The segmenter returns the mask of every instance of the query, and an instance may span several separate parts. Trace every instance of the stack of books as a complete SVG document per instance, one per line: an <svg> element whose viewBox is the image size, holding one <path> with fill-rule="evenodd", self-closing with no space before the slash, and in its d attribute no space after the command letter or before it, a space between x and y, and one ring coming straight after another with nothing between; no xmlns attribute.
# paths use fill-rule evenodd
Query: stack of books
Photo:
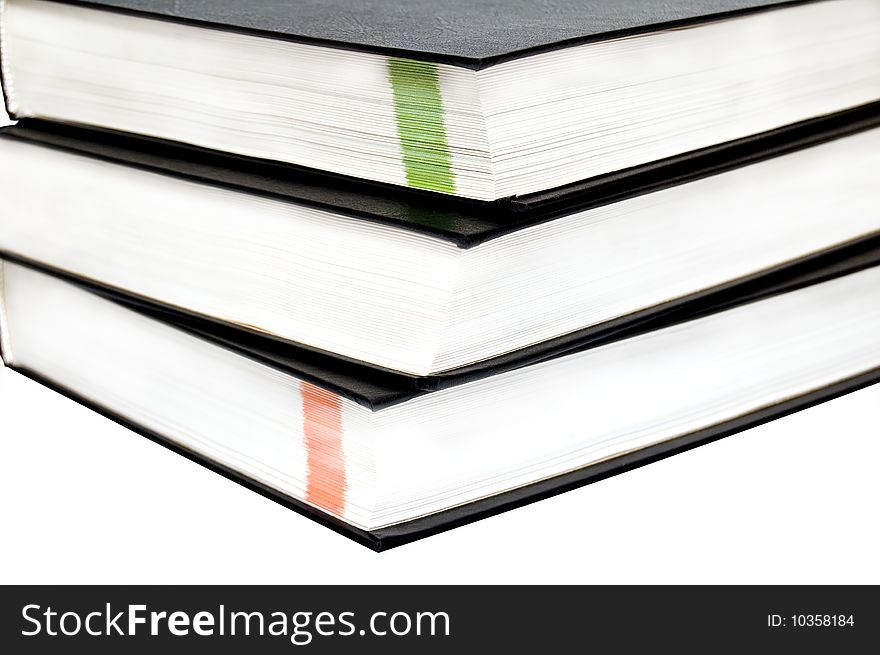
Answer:
<svg viewBox="0 0 880 655"><path fill-rule="evenodd" d="M0 136L0 252L2 256L1 352L6 365L378 551L649 462L880 380L880 3L875 0L646 2L441 0L283 3L5 0L0 31L4 98L14 124Z"/></svg>

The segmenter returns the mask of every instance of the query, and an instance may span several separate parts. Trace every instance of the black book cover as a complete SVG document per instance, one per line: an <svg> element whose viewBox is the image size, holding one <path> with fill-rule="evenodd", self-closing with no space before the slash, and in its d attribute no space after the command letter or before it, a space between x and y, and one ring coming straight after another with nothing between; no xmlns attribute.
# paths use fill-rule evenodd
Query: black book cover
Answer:
<svg viewBox="0 0 880 655"><path fill-rule="evenodd" d="M251 34L318 45L380 53L479 69L513 58L572 45L720 19L800 4L806 1L756 0L554 0L548 3L529 0L369 0L354 3L347 0L251 0L245 3L232 0L55 0L65 3Z"/></svg>

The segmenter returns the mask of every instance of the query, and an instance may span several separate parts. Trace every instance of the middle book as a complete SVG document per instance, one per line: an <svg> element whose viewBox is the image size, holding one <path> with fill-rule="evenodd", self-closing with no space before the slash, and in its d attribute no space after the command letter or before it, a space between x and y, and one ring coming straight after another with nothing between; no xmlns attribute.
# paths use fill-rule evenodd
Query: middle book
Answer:
<svg viewBox="0 0 880 655"><path fill-rule="evenodd" d="M786 269L880 233L880 192L875 173L880 167L880 117L859 112L811 123L788 135L649 169L602 178L560 207L549 194L511 199L500 206L329 178L314 180L287 168L135 137L26 120L4 132L0 142L0 173L8 190L0 199L0 254L98 284L157 306L264 335L406 377L416 389L442 386L445 380L487 374L547 358L678 312L696 312Z"/></svg>

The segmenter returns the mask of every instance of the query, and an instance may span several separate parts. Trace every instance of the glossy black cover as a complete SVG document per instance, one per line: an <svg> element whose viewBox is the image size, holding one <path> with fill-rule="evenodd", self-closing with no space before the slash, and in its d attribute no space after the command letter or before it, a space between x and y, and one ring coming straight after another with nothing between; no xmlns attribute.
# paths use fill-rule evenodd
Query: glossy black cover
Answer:
<svg viewBox="0 0 880 655"><path fill-rule="evenodd" d="M63 3L123 12L131 14L332 47L390 54L474 68L482 68L504 60L574 44L669 28L796 4L804 1L760 0L362 0L247 0L55 0Z"/></svg>

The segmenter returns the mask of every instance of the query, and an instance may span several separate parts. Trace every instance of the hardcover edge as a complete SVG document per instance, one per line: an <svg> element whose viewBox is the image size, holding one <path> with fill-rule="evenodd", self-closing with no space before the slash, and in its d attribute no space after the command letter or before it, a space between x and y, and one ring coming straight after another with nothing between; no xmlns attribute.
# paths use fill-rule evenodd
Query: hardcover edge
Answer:
<svg viewBox="0 0 880 655"><path fill-rule="evenodd" d="M372 531L382 549L388 549L486 518L617 475L764 424L880 382L880 367L878 367L819 389L772 404L704 429L635 451L602 461L571 472L426 517Z"/></svg>

